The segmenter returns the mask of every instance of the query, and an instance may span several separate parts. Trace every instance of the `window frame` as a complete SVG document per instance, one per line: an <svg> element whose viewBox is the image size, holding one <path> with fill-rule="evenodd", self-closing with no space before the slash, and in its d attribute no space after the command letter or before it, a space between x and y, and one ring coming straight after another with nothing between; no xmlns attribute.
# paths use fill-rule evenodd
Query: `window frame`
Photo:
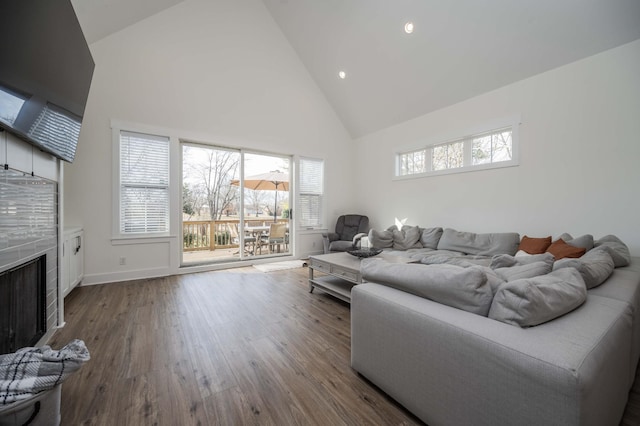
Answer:
<svg viewBox="0 0 640 426"><path fill-rule="evenodd" d="M520 119L518 115L507 119L498 120L492 123L477 127L466 132L461 136L446 138L438 138L439 140L423 144L420 146L401 150L394 152L394 161L393 180L402 180L469 172L519 166L519 129ZM473 165L472 152L473 140L472 139L510 129L511 131L511 145L512 155L510 160L477 164ZM463 142L463 165L459 167L436 170L432 170L434 148L447 145ZM403 156L410 154L414 155L424 151L424 171L416 173L400 174L403 167Z"/></svg>
<svg viewBox="0 0 640 426"><path fill-rule="evenodd" d="M112 219L112 244L118 244L118 241L126 240L132 242L138 241L143 242L150 239L166 238L171 236L172 222L172 216L171 211L174 186L172 182L172 137L166 132L159 131L145 126L128 125L112 122L112 169L113 173L112 188L112 198L113 202ZM151 136L166 138L168 142L168 156L167 169L168 179L166 187L167 197L167 227L166 231L154 232L121 232L121 207L122 203L121 184L121 176L120 172L121 166L121 136L122 132L145 134Z"/></svg>

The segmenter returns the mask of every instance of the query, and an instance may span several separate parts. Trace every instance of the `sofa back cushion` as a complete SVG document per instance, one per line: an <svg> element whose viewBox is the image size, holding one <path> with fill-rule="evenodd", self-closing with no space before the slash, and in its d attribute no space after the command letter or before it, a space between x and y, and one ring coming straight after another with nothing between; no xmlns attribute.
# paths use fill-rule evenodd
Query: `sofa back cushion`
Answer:
<svg viewBox="0 0 640 426"><path fill-rule="evenodd" d="M392 233L393 237L393 249L398 250L407 250L413 248L423 248L422 244L420 243L421 231L418 226L403 226L401 231L394 227L389 229Z"/></svg>
<svg viewBox="0 0 640 426"><path fill-rule="evenodd" d="M363 279L388 286L453 307L481 315L487 316L493 295L485 274L480 268L465 268L457 266L444 264L436 265L410 264L401 264L389 262L379 258L371 258L362 260L361 271Z"/></svg>
<svg viewBox="0 0 640 426"><path fill-rule="evenodd" d="M443 228L439 227L433 227L431 228L422 228L421 233L420 242L424 248L437 249L438 244L441 237L443 233Z"/></svg>
<svg viewBox="0 0 640 426"><path fill-rule="evenodd" d="M375 248L392 248L394 240L393 237L393 232L388 230L380 231L371 228L368 235L369 245Z"/></svg>
<svg viewBox="0 0 640 426"><path fill-rule="evenodd" d="M558 237L570 245L576 247L583 248L587 251L591 250L594 246L594 237L590 234L586 234L579 237L574 238L571 234L567 233L563 233Z"/></svg>
<svg viewBox="0 0 640 426"><path fill-rule="evenodd" d="M506 254L515 255L520 242L520 237L518 233L490 233L480 234L458 231L448 228L443 230L443 234L438 243L437 249L442 250L450 250L457 251L469 254L490 256L498 254Z"/></svg>
<svg viewBox="0 0 640 426"><path fill-rule="evenodd" d="M627 266L630 264L631 258L628 246L624 243L617 237L613 235L607 235L594 242L594 247L599 247L604 246L609 248L608 252L612 256L616 268L619 267Z"/></svg>
<svg viewBox="0 0 640 426"><path fill-rule="evenodd" d="M498 288L492 303L488 316L493 319L513 325L524 327L535 326L559 317L575 309L585 302L587 295L587 291L583 278L575 268L563 268L544 275L531 278L517 280L505 283Z"/></svg>
<svg viewBox="0 0 640 426"><path fill-rule="evenodd" d="M585 282L587 289L595 288L601 284L613 273L614 267L614 261L606 247L600 247L589 251L579 259L573 259L567 258L556 261L553 266L553 270L557 270L563 268L575 268L582 276Z"/></svg>

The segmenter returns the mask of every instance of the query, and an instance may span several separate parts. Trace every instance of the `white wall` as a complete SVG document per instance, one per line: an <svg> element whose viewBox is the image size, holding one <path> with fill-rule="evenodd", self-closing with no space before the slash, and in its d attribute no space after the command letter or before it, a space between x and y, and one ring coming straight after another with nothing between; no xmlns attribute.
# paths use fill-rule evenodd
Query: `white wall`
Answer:
<svg viewBox="0 0 640 426"><path fill-rule="evenodd" d="M633 254L640 255L640 196L637 189L640 181L640 45L639 40L477 97L362 138L357 141L358 158L356 192L361 210L369 214L374 228L381 229L393 224L395 217L408 217L407 224L450 227L460 230L479 232L514 231L531 236L555 236L567 231L575 236L590 232L597 238L610 233L618 236L628 244ZM445 141L491 121L521 113L520 140L520 163L518 167L406 180L392 180L394 152L419 147L423 141Z"/></svg>
<svg viewBox="0 0 640 426"><path fill-rule="evenodd" d="M166 130L174 141L173 153L177 154L177 138L280 153L324 158L326 162L326 185L328 220L334 223L337 214L349 211L354 204L347 182L351 182L353 145L346 131L274 22L260 0L188 0L91 45L96 67L75 162L65 167L65 222L71 226L83 226L85 230L85 284L174 273L178 271L180 203L176 196L172 201L177 214L171 220L173 238L152 244L134 245L112 243L112 155L111 120L141 124ZM121 266L117 260L126 255L127 265Z"/></svg>

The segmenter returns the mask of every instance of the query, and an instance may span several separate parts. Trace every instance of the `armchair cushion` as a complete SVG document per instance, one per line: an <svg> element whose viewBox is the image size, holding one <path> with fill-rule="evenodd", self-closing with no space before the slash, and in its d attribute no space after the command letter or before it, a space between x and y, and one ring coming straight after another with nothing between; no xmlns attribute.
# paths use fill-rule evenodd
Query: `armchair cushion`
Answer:
<svg viewBox="0 0 640 426"><path fill-rule="evenodd" d="M329 247L329 251L332 252L341 251L345 251L350 250L354 248L353 242L351 241L338 240L330 242Z"/></svg>
<svg viewBox="0 0 640 426"><path fill-rule="evenodd" d="M340 237L337 233L333 232L323 232L322 234L323 238L327 238L330 242L338 240Z"/></svg>

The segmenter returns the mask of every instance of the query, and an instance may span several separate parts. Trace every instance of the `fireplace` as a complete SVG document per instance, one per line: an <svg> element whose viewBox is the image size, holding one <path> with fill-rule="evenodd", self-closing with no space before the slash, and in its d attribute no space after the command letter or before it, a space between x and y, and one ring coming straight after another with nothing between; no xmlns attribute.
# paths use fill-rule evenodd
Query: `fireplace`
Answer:
<svg viewBox="0 0 640 426"><path fill-rule="evenodd" d="M28 346L34 346L46 332L46 255L42 255L17 267L0 273L0 354L13 352L20 348Z"/></svg>
<svg viewBox="0 0 640 426"><path fill-rule="evenodd" d="M57 182L8 168L0 169L0 353L12 352L20 347L36 345L41 338L54 330L58 323L58 197Z"/></svg>

